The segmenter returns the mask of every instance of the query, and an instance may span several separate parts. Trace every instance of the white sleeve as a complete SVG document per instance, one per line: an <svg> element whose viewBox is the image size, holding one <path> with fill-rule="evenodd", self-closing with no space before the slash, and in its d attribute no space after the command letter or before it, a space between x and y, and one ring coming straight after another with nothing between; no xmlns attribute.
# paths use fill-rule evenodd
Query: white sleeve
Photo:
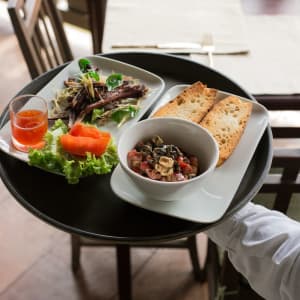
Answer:
<svg viewBox="0 0 300 300"><path fill-rule="evenodd" d="M300 223L297 222L276 211L269 210L259 205L249 203L237 213L218 225L207 231L208 236L218 245L228 251L229 258L235 267L248 281L254 290L266 299L279 300L286 300L299 299L300 291Z"/></svg>

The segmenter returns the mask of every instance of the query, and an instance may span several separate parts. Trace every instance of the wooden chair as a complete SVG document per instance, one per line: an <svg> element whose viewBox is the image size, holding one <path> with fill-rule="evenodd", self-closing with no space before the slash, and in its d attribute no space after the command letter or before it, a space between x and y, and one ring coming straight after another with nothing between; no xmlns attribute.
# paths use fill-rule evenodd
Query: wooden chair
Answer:
<svg viewBox="0 0 300 300"><path fill-rule="evenodd" d="M102 46L104 30L105 22L106 10L107 4L107 0L86 0L89 18L89 23L92 36L93 48L93 53L97 54L98 53L102 53L103 51Z"/></svg>
<svg viewBox="0 0 300 300"><path fill-rule="evenodd" d="M8 10L16 36L29 70L31 77L34 78L47 71L48 70L73 59L73 56L65 34L61 17L56 8L55 1L53 0L8 0Z"/></svg>
<svg viewBox="0 0 300 300"><path fill-rule="evenodd" d="M205 280L205 274L204 269L201 269L198 256L196 236L193 236L168 242L158 242L156 243L150 242L143 244L134 245L124 244L117 244L107 241L92 240L73 235L71 236L72 249L72 270L76 273L80 267L80 255L82 247L114 246L116 249L117 269L119 297L120 300L130 300L132 292L131 275L131 263L130 248L134 247L137 248L158 248L187 249L189 252L195 280L202 282Z"/></svg>
<svg viewBox="0 0 300 300"><path fill-rule="evenodd" d="M258 195L260 198L269 194L276 194L272 208L286 214L290 205L293 194L300 193L300 178L299 174L300 166L300 149L280 146L274 146L274 152L271 170L266 179ZM229 260L226 251L220 260L220 252L217 246L210 240L208 242L208 250L205 269L206 268L210 299L214 299L235 300L239 299L248 300L263 299L252 290L243 276L236 271ZM261 96L256 99L270 111L281 110L279 111L291 110L300 111L300 103L298 97L287 97L284 99L273 98L269 96ZM300 139L300 131L299 127L281 126L271 126L274 140L296 138Z"/></svg>
<svg viewBox="0 0 300 300"><path fill-rule="evenodd" d="M103 36L104 30L106 11L107 4L107 0L68 0L68 9L62 8L60 11L64 20L67 22L79 27L90 30L92 39L93 51L94 54L98 54L103 52L102 47Z"/></svg>

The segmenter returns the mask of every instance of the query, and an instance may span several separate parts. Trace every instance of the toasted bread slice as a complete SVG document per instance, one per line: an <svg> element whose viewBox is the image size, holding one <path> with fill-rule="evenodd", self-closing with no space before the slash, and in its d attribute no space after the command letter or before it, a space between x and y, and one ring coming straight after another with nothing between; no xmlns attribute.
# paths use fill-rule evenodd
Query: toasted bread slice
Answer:
<svg viewBox="0 0 300 300"><path fill-rule="evenodd" d="M238 97L233 96L229 96L214 105L214 106L211 110L204 118L199 124L204 127L210 131L218 143L219 147L219 160L216 166L220 166L232 153L236 147L244 131L247 122L251 114L252 108L252 103L240 100Z"/></svg>
<svg viewBox="0 0 300 300"><path fill-rule="evenodd" d="M188 120L199 123L209 110L214 105L217 91L208 87L200 82L197 82L185 89L181 93L168 103L161 107L158 111L154 113L153 117L176 117Z"/></svg>

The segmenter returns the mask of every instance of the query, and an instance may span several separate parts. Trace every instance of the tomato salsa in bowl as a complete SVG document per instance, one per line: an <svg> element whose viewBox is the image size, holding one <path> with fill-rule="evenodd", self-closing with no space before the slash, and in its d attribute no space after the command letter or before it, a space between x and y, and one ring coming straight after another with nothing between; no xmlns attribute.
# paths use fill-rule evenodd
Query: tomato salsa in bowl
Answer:
<svg viewBox="0 0 300 300"><path fill-rule="evenodd" d="M160 136L153 136L150 140L138 142L134 149L128 152L128 156L127 158L129 167L135 172L150 179L167 182L172 182L188 180L198 175L198 158L194 155L187 154L174 144L166 144Z"/></svg>
<svg viewBox="0 0 300 300"><path fill-rule="evenodd" d="M121 135L118 145L118 153L120 164L122 168L136 186L144 193L148 193L152 199L163 200L164 196L169 195L192 183L198 184L214 170L219 156L218 146L215 140L207 130L192 122L177 118L154 118L139 122L129 128Z"/></svg>

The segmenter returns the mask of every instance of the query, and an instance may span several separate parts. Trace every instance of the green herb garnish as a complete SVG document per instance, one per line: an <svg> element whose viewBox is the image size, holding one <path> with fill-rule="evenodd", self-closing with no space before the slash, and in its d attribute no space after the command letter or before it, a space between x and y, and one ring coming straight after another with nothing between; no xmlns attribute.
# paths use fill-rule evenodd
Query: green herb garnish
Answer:
<svg viewBox="0 0 300 300"><path fill-rule="evenodd" d="M122 124L127 120L135 117L139 110L139 109L137 106L129 105L128 106L120 108L120 109L114 111L111 115L111 119L117 123L120 124Z"/></svg>
<svg viewBox="0 0 300 300"><path fill-rule="evenodd" d="M91 62L87 59L84 58L80 59L78 63L80 68L81 72L85 73L89 70L91 69Z"/></svg>
<svg viewBox="0 0 300 300"><path fill-rule="evenodd" d="M108 88L109 92L110 91L117 87L121 85L123 81L123 77L122 74L118 73L114 73L110 75L106 80L106 84Z"/></svg>
<svg viewBox="0 0 300 300"><path fill-rule="evenodd" d="M103 115L104 111L104 109L102 108L100 109L95 109L92 111L91 122L91 123L95 123L97 119L98 119Z"/></svg>

